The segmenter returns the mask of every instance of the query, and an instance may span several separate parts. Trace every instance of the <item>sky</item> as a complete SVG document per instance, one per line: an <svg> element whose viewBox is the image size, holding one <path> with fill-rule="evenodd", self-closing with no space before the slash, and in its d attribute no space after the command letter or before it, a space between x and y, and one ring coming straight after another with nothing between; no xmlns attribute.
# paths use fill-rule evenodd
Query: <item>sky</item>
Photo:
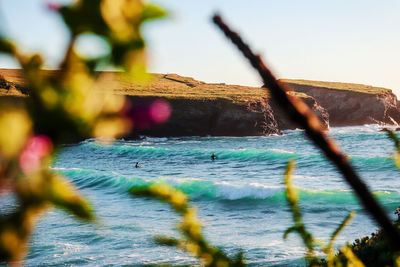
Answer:
<svg viewBox="0 0 400 267"><path fill-rule="evenodd" d="M260 86L261 82L258 76L232 45L211 22L212 15L217 12L235 29L256 52L261 54L278 78L302 79L358 83L389 88L400 96L400 1L396 0L278 0L155 0L150 2L159 4L169 12L169 18L149 23L144 27L143 32L148 45L149 71L157 73L175 73L207 82ZM68 32L57 15L46 9L46 2L67 2L67 0L0 0L0 30L23 47L27 51L44 53L48 68L55 68L63 54L68 37ZM102 44L93 40L82 43L82 51L101 51ZM0 59L0 68L14 68L18 66L10 59L3 56Z"/></svg>

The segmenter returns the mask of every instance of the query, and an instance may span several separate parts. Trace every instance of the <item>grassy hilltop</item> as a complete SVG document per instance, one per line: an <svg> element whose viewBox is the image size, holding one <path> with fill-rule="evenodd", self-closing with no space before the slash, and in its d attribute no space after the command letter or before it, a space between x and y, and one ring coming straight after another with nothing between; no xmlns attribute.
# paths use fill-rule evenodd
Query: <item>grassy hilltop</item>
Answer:
<svg viewBox="0 0 400 267"><path fill-rule="evenodd" d="M378 94L386 92L390 92L393 90L389 89L380 87L376 87L368 85L350 83L335 82L317 81L297 79L281 79L280 81L284 82L290 86L291 84L296 85L300 85L316 87L323 88L338 90L345 90L349 91L365 93L370 94Z"/></svg>
<svg viewBox="0 0 400 267"><path fill-rule="evenodd" d="M238 103L243 103L255 99L267 97L269 93L264 89L260 87L253 87L234 85L229 85L222 83L207 83L193 79L194 78L180 76L176 74L153 74L149 75L150 79L146 82L133 82L123 77L117 72L101 72L102 76L101 86L103 90L111 91L117 94L136 96L152 96L170 98L182 98L203 100L224 99L228 99ZM314 87L359 92L370 94L378 94L392 91L389 89L359 84L302 80L282 79L281 81L290 85L310 86ZM6 95L25 96L24 92L21 92L21 88L27 87L21 70L15 69L0 69L0 95ZM44 70L45 75L55 75L57 70ZM297 95L303 98L307 98L307 94L292 92L291 94ZM1 82L1 75L6 81Z"/></svg>
<svg viewBox="0 0 400 267"><path fill-rule="evenodd" d="M116 94L136 96L152 96L170 98L205 99L211 100L220 98L233 100L235 102L241 102L266 96L266 92L264 88L233 85L228 85L221 83L207 83L199 81L189 77L183 77L176 74L151 74L147 80L142 82L134 82L121 75L117 72L101 72L101 80L102 90L111 91ZM21 71L13 69L0 69L0 75L11 85L26 86L26 84ZM0 84L0 95L16 95L20 96L22 94L16 90L9 90L11 86L4 86L4 82ZM55 75L57 71L51 70L44 70L45 75Z"/></svg>

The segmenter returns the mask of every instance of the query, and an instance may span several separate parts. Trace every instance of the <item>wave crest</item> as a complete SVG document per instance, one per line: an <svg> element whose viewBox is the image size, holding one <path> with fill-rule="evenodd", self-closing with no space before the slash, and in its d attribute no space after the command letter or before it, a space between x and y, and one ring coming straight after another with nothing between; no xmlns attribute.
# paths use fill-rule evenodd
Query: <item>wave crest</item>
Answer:
<svg viewBox="0 0 400 267"><path fill-rule="evenodd" d="M281 203L285 201L285 190L284 186L271 186L259 183L239 184L224 181L218 182L208 180L188 178L162 177L155 179L145 179L134 177L130 177L114 172L84 169L70 168L52 168L70 178L80 188L87 188L116 193L127 193L131 189L159 183L165 183L170 185L177 189L181 190L194 200L258 200ZM357 200L351 191L341 190L322 190L299 188L301 203L326 204L332 203L339 204L344 204L357 203ZM374 195L380 199L386 200L391 202L398 201L400 197L397 192L374 192Z"/></svg>

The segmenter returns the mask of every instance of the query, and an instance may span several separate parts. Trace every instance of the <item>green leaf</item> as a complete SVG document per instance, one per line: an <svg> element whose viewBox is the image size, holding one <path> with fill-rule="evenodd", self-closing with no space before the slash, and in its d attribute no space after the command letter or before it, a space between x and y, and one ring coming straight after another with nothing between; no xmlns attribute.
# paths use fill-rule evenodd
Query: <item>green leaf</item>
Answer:
<svg viewBox="0 0 400 267"><path fill-rule="evenodd" d="M143 13L142 11L141 21L143 22L147 20L161 19L167 16L167 12L160 7L156 5L151 4L147 4L144 8Z"/></svg>
<svg viewBox="0 0 400 267"><path fill-rule="evenodd" d="M108 34L108 28L103 19L101 13L100 8L101 0L82 0L80 1L74 1L73 4L63 7L58 11L61 15L65 23L71 31L72 35L76 36L80 34L89 32L105 36L109 35Z"/></svg>
<svg viewBox="0 0 400 267"><path fill-rule="evenodd" d="M396 167L400 169L400 141L395 132L392 131L386 128L382 129L387 132L388 137L393 140L396 149L393 160L394 160Z"/></svg>
<svg viewBox="0 0 400 267"><path fill-rule="evenodd" d="M283 239L287 239L288 235L293 232L298 231L298 227L294 226L291 227L286 230L285 231L283 237Z"/></svg>
<svg viewBox="0 0 400 267"><path fill-rule="evenodd" d="M4 215L0 217L0 262L5 261L17 263L17 262L22 260L25 255L30 235L33 229L34 223L41 212L41 208L34 207L34 205L29 206L22 206L15 212L11 214L4 216Z"/></svg>
<svg viewBox="0 0 400 267"><path fill-rule="evenodd" d="M386 131L388 135L388 137L394 141L396 149L399 150L400 148L400 141L397 136L396 133L386 128L383 130Z"/></svg>
<svg viewBox="0 0 400 267"><path fill-rule="evenodd" d="M352 219L356 213L353 211L349 213L349 214L338 227L332 234L328 245L328 249L332 249L334 241L339 233L343 230Z"/></svg>
<svg viewBox="0 0 400 267"><path fill-rule="evenodd" d="M70 212L76 216L81 219L90 221L94 219L94 215L92 207L90 205L78 192L66 179L59 175L55 174L50 181L48 191L48 200L57 207L66 210Z"/></svg>
<svg viewBox="0 0 400 267"><path fill-rule="evenodd" d="M10 41L0 36L0 53L4 53L13 54L15 53L15 45Z"/></svg>
<svg viewBox="0 0 400 267"><path fill-rule="evenodd" d="M159 244L169 246L179 246L180 242L180 240L179 239L171 238L164 236L156 236L155 238L154 236L154 241Z"/></svg>

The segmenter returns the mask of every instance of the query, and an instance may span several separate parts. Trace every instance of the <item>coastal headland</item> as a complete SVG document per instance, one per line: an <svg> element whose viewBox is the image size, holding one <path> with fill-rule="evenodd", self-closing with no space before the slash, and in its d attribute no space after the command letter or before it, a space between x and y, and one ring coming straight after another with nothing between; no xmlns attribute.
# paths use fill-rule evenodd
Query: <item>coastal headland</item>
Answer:
<svg viewBox="0 0 400 267"><path fill-rule="evenodd" d="M147 80L142 82L133 82L123 77L117 72L98 72L102 77L102 86L98 93L106 92L126 96L130 102L132 107L144 107L158 99L168 102L171 109L170 117L166 122L152 125L139 125L126 137L133 138L141 135L156 136L240 136L280 134L282 130L299 128L296 124L290 122L279 108L271 100L267 89L260 87L251 87L218 83L207 83L175 74L151 74ZM348 126L368 124L395 125L400 125L400 106L397 98L390 89L357 84L300 80L281 80L294 90L287 93L300 97L318 116L327 130L331 126ZM26 85L20 70L10 69L0 69L0 96L10 96L6 99L29 97L29 89ZM57 71L44 71L48 75L54 75Z"/></svg>

